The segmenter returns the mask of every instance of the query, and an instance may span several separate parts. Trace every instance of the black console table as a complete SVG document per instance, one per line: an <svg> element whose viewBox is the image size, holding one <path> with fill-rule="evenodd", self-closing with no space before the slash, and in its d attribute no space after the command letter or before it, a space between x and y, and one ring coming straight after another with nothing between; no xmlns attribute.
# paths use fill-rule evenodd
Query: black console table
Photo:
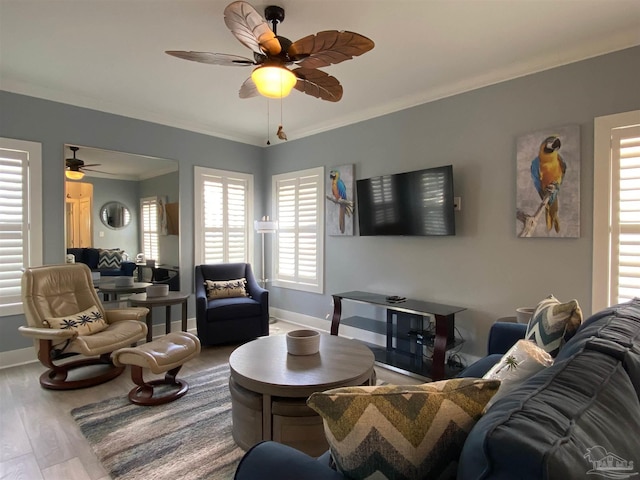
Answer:
<svg viewBox="0 0 640 480"><path fill-rule="evenodd" d="M334 309L331 327L331 335L338 335L340 323L362 329L386 335L386 348L370 345L378 362L382 363L429 378L435 381L452 376L455 372L448 371L445 363L446 351L460 344L461 340L455 338L455 314L465 310L461 307L409 299L394 300L384 295L358 291L332 294L334 305ZM349 317L342 320L342 299L384 307L386 311L386 322L360 317ZM424 329L423 318L431 314L435 319L435 331L432 336L430 331ZM433 342L433 354L431 359L424 358L422 351L424 345L431 345Z"/></svg>

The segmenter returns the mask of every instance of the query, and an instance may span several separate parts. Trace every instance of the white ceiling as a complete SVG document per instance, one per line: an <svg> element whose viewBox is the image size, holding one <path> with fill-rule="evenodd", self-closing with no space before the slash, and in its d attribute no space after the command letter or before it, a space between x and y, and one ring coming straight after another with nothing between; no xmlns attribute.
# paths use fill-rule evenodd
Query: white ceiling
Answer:
<svg viewBox="0 0 640 480"><path fill-rule="evenodd" d="M165 55L164 50L192 50L251 56L251 51L237 41L223 23L223 11L229 0L0 0L0 89L183 128L264 147L269 133L272 145L280 141L274 136L281 116L289 141L469 90L590 57L640 44L640 0L281 0L252 2L260 14L269 3L285 7L286 17L277 32L293 41L320 30L352 30L373 39L375 49L350 61L322 69L340 80L344 88L344 98L338 103L325 102L295 91L283 101L270 100L270 125L267 121L267 100L262 97L240 100L237 92L251 71L251 67L223 67L190 62Z"/></svg>

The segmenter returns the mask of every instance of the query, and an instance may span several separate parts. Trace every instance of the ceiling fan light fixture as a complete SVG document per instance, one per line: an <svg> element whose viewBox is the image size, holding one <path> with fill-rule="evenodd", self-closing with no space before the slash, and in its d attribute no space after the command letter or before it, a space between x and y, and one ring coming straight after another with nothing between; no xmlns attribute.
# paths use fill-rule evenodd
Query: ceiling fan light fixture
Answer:
<svg viewBox="0 0 640 480"><path fill-rule="evenodd" d="M272 66L261 66L257 68L252 72L251 77L255 84L259 93L264 96L270 98L283 98L289 95L291 91L297 82L297 77L288 69L284 67L270 65Z"/></svg>
<svg viewBox="0 0 640 480"><path fill-rule="evenodd" d="M66 178L70 179L71 180L82 180L85 174L82 172L77 170L66 170L65 173Z"/></svg>

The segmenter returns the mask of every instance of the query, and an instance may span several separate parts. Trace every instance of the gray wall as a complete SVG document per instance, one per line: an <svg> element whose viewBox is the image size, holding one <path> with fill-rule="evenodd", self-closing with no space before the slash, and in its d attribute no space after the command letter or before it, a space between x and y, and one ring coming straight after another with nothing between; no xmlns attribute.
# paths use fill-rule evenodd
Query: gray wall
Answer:
<svg viewBox="0 0 640 480"><path fill-rule="evenodd" d="M0 136L43 143L44 183L44 262L55 263L63 260L63 144L68 143L179 160L180 166L180 243L183 271L193 267L193 165L201 165L253 173L256 180L255 218L272 213L270 202L271 175L313 167L356 164L356 179L452 163L454 167L456 195L462 197L464 209L456 214L457 236L442 238L327 237L325 243L325 295L271 288L271 306L323 319L331 310L330 293L356 289L376 291L463 306L468 309L458 316L460 330L467 339L463 352L480 356L484 351L489 325L498 317L514 314L515 307L533 304L551 292L561 299L577 298L586 313L590 313L593 186L593 117L640 108L640 48L634 48L495 85L324 133L262 149L164 126L0 91ZM581 237L577 239L518 239L514 234L516 162L516 138L525 133L568 124L581 125ZM0 352L30 345L16 333L23 317L5 317L0 324ZM183 291L193 291L193 278L184 274ZM259 240L256 244L255 260L259 262Z"/></svg>
<svg viewBox="0 0 640 480"><path fill-rule="evenodd" d="M181 265L184 272L191 272L193 267L193 191L194 165L203 166L255 174L255 217L262 215L262 157L261 148L171 127L2 91L0 91L0 136L42 143L43 171L44 263L63 263L65 250L64 237L64 144L72 144L175 160L179 162L180 241ZM31 342L18 334L17 328L25 322L22 315L1 317L0 328L0 352L31 346ZM193 292L193 275L185 274L180 276L182 291ZM193 302L189 303L189 315L194 317ZM255 257L259 258L259 245L256 241Z"/></svg>
<svg viewBox="0 0 640 480"><path fill-rule="evenodd" d="M466 311L457 316L459 329L467 341L462 351L476 356L485 353L488 328L498 317L514 315L516 307L535 305L539 300L552 293L561 300L577 299L586 314L590 314L591 294L593 179L593 122L596 117L640 108L640 48L633 48L462 94L321 134L265 149L266 179L274 174L318 166L355 164L356 179L447 164L454 165L455 195L462 197L462 212L456 212L456 236L440 238L396 237L325 237L325 295L302 293L273 288L270 298L273 307L322 318L332 311L330 294L352 290L362 290L397 295L466 307ZM579 123L581 135L581 235L579 239L517 238L515 232L516 138L524 133Z"/></svg>
<svg viewBox="0 0 640 480"><path fill-rule="evenodd" d="M138 252L139 238L139 205L138 181L133 181L85 177L85 180L94 185L93 208L92 216L93 228L93 247L106 249L119 248L125 251L132 260ZM125 205L131 213L131 221L129 225L120 229L112 229L103 224L100 217L100 210L107 202L117 201Z"/></svg>

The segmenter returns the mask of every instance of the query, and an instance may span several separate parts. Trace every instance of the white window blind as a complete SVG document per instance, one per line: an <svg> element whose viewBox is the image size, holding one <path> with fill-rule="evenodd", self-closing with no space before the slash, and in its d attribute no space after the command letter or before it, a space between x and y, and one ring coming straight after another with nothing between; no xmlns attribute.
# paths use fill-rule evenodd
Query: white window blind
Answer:
<svg viewBox="0 0 640 480"><path fill-rule="evenodd" d="M40 265L42 261L41 173L41 148L40 144L2 138L0 142L0 314L5 315L22 313L21 288L21 280L23 268Z"/></svg>
<svg viewBox="0 0 640 480"><path fill-rule="evenodd" d="M640 126L616 129L612 131L611 142L612 181L611 244L611 293L612 303L619 303L628 301L636 297L640 297Z"/></svg>
<svg viewBox="0 0 640 480"><path fill-rule="evenodd" d="M323 270L324 196L323 167L308 170L273 176L273 190L274 206L279 226L276 233L275 250L275 276L274 285L277 286L323 293Z"/></svg>
<svg viewBox="0 0 640 480"><path fill-rule="evenodd" d="M196 194L194 211L196 216L196 252L195 259L197 264L250 262L252 257L251 250L253 244L251 240L252 224L252 217L250 210L252 203L253 175L196 167Z"/></svg>
<svg viewBox="0 0 640 480"><path fill-rule="evenodd" d="M159 215L160 203L158 197L147 197L140 200L141 219L142 233L141 231L142 241L142 249L144 254L147 259L159 260Z"/></svg>

